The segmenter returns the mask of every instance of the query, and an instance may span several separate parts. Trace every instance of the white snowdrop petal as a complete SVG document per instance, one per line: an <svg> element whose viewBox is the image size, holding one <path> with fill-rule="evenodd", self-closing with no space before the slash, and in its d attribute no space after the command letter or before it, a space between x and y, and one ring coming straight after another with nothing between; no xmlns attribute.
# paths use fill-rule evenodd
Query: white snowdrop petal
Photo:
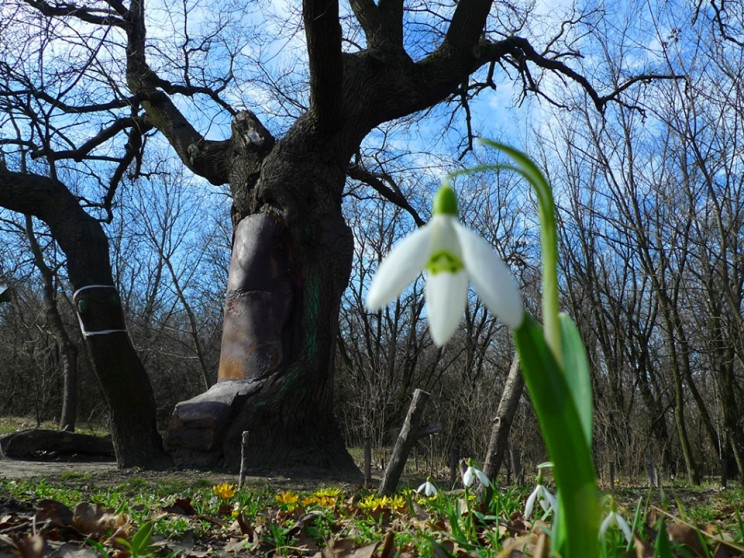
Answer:
<svg viewBox="0 0 744 558"><path fill-rule="evenodd" d="M524 516L525 518L529 518L533 512L534 506L535 501L538 495L539 489L539 485L529 496L526 503L525 507Z"/></svg>
<svg viewBox="0 0 744 558"><path fill-rule="evenodd" d="M542 485L539 485L538 489L540 493L540 502L541 506L546 513L551 509L555 511L557 510L557 503L556 499L552 493L546 488Z"/></svg>
<svg viewBox="0 0 744 558"><path fill-rule="evenodd" d="M431 335L436 345L441 346L447 343L459 324L465 308L467 297L467 274L463 270L455 274L444 272L433 274L428 274L425 286L426 310Z"/></svg>
<svg viewBox="0 0 744 558"><path fill-rule="evenodd" d="M614 513L610 512L604 519L600 525L599 534L599 538L602 539L606 536L606 533L609 528L614 522Z"/></svg>
<svg viewBox="0 0 744 558"><path fill-rule="evenodd" d="M488 242L472 231L460 224L455 222L453 226L460 242L464 264L476 292L488 308L504 323L514 330L521 325L524 315L524 310L517 282L506 265L499 257Z"/></svg>
<svg viewBox="0 0 744 558"><path fill-rule="evenodd" d="M434 215L428 225L432 230L432 252L445 251L450 253L459 258L461 257L461 251L459 238L455 231L454 227L458 222L455 217L448 215Z"/></svg>
<svg viewBox="0 0 744 558"><path fill-rule="evenodd" d="M422 270L430 255L431 227L427 225L418 229L395 245L380 265L373 279L368 292L366 302L367 309L371 311L377 310L387 305L401 293L409 283L411 283Z"/></svg>
<svg viewBox="0 0 744 558"><path fill-rule="evenodd" d="M487 487L490 485L490 481L486 474L482 471L478 469L474 469L474 471L479 480L481 484Z"/></svg>
<svg viewBox="0 0 744 558"><path fill-rule="evenodd" d="M465 487L470 487L473 483L475 478L472 466L469 466L463 476L463 483Z"/></svg>
<svg viewBox="0 0 744 558"><path fill-rule="evenodd" d="M632 532L630 527L626 521L619 513L615 512L615 517L617 526L621 529L625 537L627 542L630 543L633 537Z"/></svg>

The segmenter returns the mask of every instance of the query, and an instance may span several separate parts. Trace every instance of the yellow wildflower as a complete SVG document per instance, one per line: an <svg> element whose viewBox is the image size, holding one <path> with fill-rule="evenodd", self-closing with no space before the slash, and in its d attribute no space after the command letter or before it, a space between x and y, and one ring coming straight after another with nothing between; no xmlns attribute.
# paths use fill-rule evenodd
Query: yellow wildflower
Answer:
<svg viewBox="0 0 744 558"><path fill-rule="evenodd" d="M322 488L315 491L313 495L320 497L324 497L322 496L336 498L341 494L341 489L336 488L325 487L327 488Z"/></svg>
<svg viewBox="0 0 744 558"><path fill-rule="evenodd" d="M234 484L221 483L221 484L213 486L212 489L214 495L223 500L227 500L235 496L237 490Z"/></svg>
<svg viewBox="0 0 744 558"><path fill-rule="evenodd" d="M287 491L280 494L276 495L276 499L280 504L284 506L291 511L297 507L297 503L299 499L299 495L295 494L290 491Z"/></svg>
<svg viewBox="0 0 744 558"><path fill-rule="evenodd" d="M370 495L359 501L359 507L365 509L374 510L380 508L388 508L395 511L405 508L406 504L405 499L400 494L392 497L388 496L379 497L375 495Z"/></svg>
<svg viewBox="0 0 744 558"><path fill-rule="evenodd" d="M322 507L334 507L336 503L336 498L331 496L323 495L316 495L318 494L302 499L302 505L306 507L313 504Z"/></svg>

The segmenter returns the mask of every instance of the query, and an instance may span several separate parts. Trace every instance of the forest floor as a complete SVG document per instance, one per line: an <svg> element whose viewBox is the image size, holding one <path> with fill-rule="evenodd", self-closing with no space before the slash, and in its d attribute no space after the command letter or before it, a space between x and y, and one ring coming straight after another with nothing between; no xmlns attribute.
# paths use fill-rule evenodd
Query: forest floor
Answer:
<svg viewBox="0 0 744 558"><path fill-rule="evenodd" d="M394 497L379 498L374 487L353 486L324 478L272 473L245 478L244 490L235 491L239 475L222 471L119 469L114 461L63 461L10 459L0 457L0 558L63 556L129 558L135 556L176 556L185 558L211 556L281 556L323 558L379 558L431 556L491 557L536 555L547 524L524 515L525 500L535 486L499 486L487 508L466 513L461 485L448 489L444 480L434 478L442 493L426 500L412 491L426 478L426 472L406 472ZM620 511L634 526L634 541L627 543L618 531L605 544L604 556L627 556L632 547L636 556L654 556L660 525L665 526L673 552L662 555L724 558L744 556L744 487L734 482L725 490L712 480L700 487L671 481L661 489L622 479L613 490L599 483L605 495L612 493ZM518 552L511 554L509 545L521 545Z"/></svg>

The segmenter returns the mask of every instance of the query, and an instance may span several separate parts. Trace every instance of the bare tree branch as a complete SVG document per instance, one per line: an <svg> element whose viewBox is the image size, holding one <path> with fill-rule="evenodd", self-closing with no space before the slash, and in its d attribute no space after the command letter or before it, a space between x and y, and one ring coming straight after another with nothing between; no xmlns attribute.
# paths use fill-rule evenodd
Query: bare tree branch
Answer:
<svg viewBox="0 0 744 558"><path fill-rule="evenodd" d="M44 15L52 17L74 17L92 24L125 28L125 21L111 12L83 7L67 2L61 2L53 6L42 0L22 0L39 11ZM119 2L109 2L109 4L115 4L119 6L125 11ZM117 11L119 15L123 15L123 11Z"/></svg>
<svg viewBox="0 0 744 558"><path fill-rule="evenodd" d="M346 173L349 177L362 182L370 186L382 196L389 201L396 205L410 214L417 226L423 226L425 222L411 205L402 193L393 179L390 175L383 173L375 173L363 167L360 163L349 165ZM389 182L393 187L387 186L384 182Z"/></svg>
<svg viewBox="0 0 744 558"><path fill-rule="evenodd" d="M343 73L341 53L341 27L339 21L338 0L304 0L303 5L303 13L309 58L311 111L315 111L319 128L325 132L334 132L339 128L342 118L341 104Z"/></svg>

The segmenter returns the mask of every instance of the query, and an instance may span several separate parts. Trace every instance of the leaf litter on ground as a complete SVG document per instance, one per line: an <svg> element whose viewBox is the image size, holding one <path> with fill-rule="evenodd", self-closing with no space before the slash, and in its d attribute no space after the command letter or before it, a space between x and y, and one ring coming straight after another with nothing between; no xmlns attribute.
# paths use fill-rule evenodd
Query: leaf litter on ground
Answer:
<svg viewBox="0 0 744 558"><path fill-rule="evenodd" d="M23 558L108 556L115 558L146 556L202 557L207 556L273 556L327 558L381 558L429 556L448 558L549 556L551 524L548 520L524 518L523 511L528 489L504 488L494 491L490 502L480 502L462 491L443 492L428 499L408 490L385 498L364 487L325 488L294 490L286 486L278 491L267 486L232 490L231 485L178 485L176 490L148 483L122 483L119 487L97 490L93 483L69 492L73 498L63 502L65 483L0 480L0 494L9 493L9 498L0 497L0 558L19 555ZM729 527L740 523L741 506L735 502L719 507L709 523L689 523L676 508L674 514L641 499L636 510L641 520L635 526L633 543L627 546L623 537L617 537L605 546L605 556L694 557L728 558L744 555L744 530ZM58 498L36 498L35 485L41 494L54 493ZM84 493L91 501L72 501Z"/></svg>

